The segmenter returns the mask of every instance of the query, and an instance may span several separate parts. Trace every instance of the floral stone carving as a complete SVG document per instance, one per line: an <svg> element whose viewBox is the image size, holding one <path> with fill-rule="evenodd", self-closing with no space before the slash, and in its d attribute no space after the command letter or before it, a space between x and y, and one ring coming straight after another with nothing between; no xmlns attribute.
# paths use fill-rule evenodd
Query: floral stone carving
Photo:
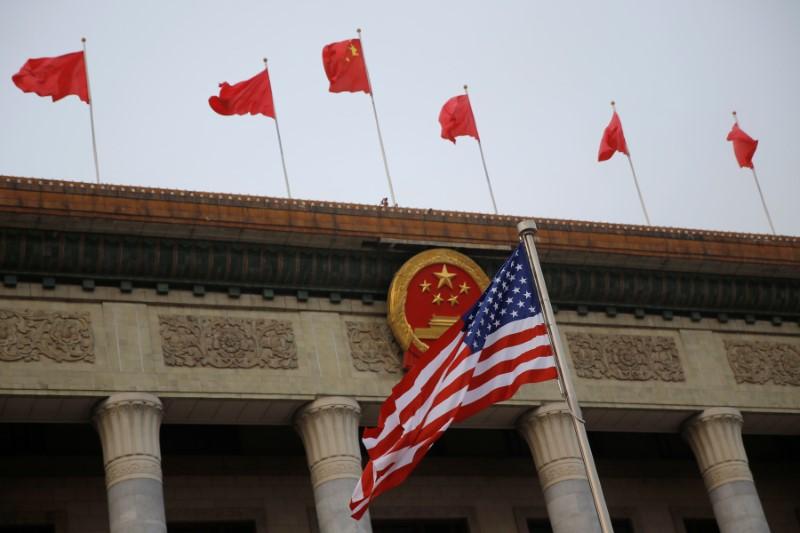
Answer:
<svg viewBox="0 0 800 533"><path fill-rule="evenodd" d="M230 368L256 368L291 369L299 367L293 331L291 322L278 320L199 316L159 315L160 330L164 361L167 366Z"/></svg>
<svg viewBox="0 0 800 533"><path fill-rule="evenodd" d="M800 386L800 344L795 344L759 341L724 340L724 344L730 366L738 383L764 384L770 381L777 385L787 385Z"/></svg>
<svg viewBox="0 0 800 533"><path fill-rule="evenodd" d="M84 362L93 363L95 359L94 350L94 340L90 324L89 313L69 313L24 310L18 312L7 310L0 310L0 361L22 361L27 362L40 361L43 357L58 362Z"/></svg>
<svg viewBox="0 0 800 533"><path fill-rule="evenodd" d="M595 379L611 379L629 381L663 381L670 382L685 381L685 376L680 362L677 346L673 338L664 336L616 335L571 332L566 335L577 375L582 378Z"/></svg>
<svg viewBox="0 0 800 533"><path fill-rule="evenodd" d="M391 373L398 373L401 369L401 361L402 353L387 324L376 322L355 322L347 321L346 326L354 367L360 371L365 371Z"/></svg>

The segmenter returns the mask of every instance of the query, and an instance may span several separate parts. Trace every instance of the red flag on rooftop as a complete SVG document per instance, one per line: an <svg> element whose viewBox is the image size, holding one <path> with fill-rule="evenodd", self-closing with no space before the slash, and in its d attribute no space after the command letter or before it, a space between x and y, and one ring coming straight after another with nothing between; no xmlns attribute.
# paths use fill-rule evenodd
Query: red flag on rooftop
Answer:
<svg viewBox="0 0 800 533"><path fill-rule="evenodd" d="M757 148L758 142L752 138L739 127L738 123L734 123L733 127L727 136L727 140L733 142L734 153L737 161L740 167L754 168L752 159Z"/></svg>
<svg viewBox="0 0 800 533"><path fill-rule="evenodd" d="M222 115L240 115L249 114L253 115L260 114L270 117L275 118L275 113L271 85L268 73L266 69L251 78L233 85L224 82L219 85L220 89L219 96L211 96L208 103L214 111Z"/></svg>
<svg viewBox="0 0 800 533"><path fill-rule="evenodd" d="M28 59L17 74L12 75L12 80L16 86L24 92L32 92L43 97L51 96L54 102L70 95L77 95L83 102L89 103L84 52L80 51L55 57L37 58Z"/></svg>
<svg viewBox="0 0 800 533"><path fill-rule="evenodd" d="M598 161L604 161L609 159L613 156L615 152L620 152L628 155L628 150L621 122L615 110L608 125L604 130L599 149L598 157Z"/></svg>
<svg viewBox="0 0 800 533"><path fill-rule="evenodd" d="M521 385L557 378L556 364L531 267L524 246L520 245L504 264L486 291L470 310L430 345L424 355L399 382L381 408L377 427L366 429L362 439L370 458L354 491L350 504L351 515L358 520L365 513L370 502L380 494L402 483L442 434L451 424L465 419L497 402L511 398Z"/></svg>
<svg viewBox="0 0 800 533"><path fill-rule="evenodd" d="M334 93L343 92L357 92L362 91L370 95L371 91L369 82L360 39L356 38L329 44L323 48L322 55L324 69L330 83L329 91Z"/></svg>
<svg viewBox="0 0 800 533"><path fill-rule="evenodd" d="M455 143L455 138L459 136L470 136L480 141L474 116L468 95L464 94L449 99L444 105L439 116L439 120L441 127L441 137Z"/></svg>

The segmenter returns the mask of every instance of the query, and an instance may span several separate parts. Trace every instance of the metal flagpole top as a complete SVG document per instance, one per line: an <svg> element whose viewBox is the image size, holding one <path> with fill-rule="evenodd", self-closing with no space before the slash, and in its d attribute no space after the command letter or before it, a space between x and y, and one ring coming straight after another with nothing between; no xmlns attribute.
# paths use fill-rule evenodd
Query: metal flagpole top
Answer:
<svg viewBox="0 0 800 533"><path fill-rule="evenodd" d="M525 233L530 232L535 234L538 230L537 224L536 224L535 220L531 219L527 219L518 223L517 226L518 233L522 234Z"/></svg>

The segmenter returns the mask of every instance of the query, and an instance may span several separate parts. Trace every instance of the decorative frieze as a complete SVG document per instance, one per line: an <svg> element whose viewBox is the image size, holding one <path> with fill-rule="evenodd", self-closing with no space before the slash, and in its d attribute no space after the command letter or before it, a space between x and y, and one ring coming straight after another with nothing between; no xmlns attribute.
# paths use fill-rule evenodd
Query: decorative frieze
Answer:
<svg viewBox="0 0 800 533"><path fill-rule="evenodd" d="M585 333L569 332L566 336L576 372L579 377L591 379L611 379L629 381L661 381L670 382L685 381L685 376L681 364L676 343L673 337L633 335Z"/></svg>
<svg viewBox="0 0 800 533"><path fill-rule="evenodd" d="M291 369L299 367L293 330L290 322L281 320L202 316L158 315L164 360L167 366L227 368L254 368Z"/></svg>
<svg viewBox="0 0 800 533"><path fill-rule="evenodd" d="M347 321L346 324L349 343L354 367L360 371L369 372L400 373L402 353L387 324L378 322L363 322Z"/></svg>
<svg viewBox="0 0 800 533"><path fill-rule="evenodd" d="M800 386L800 344L795 344L761 341L724 340L724 343L729 364L734 374L737 383L763 384L769 382L780 385Z"/></svg>
<svg viewBox="0 0 800 533"><path fill-rule="evenodd" d="M84 362L93 363L95 359L94 348L94 340L88 313L70 313L23 310L23 311L0 310L0 361L12 362L17 361L30 362L39 361L45 358L58 362Z"/></svg>

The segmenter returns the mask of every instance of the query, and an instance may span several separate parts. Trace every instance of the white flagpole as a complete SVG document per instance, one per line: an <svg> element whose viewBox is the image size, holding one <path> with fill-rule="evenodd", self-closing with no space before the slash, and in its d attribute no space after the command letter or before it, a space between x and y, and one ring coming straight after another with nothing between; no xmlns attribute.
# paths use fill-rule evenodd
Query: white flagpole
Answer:
<svg viewBox="0 0 800 533"><path fill-rule="evenodd" d="M532 269L551 343L557 368L560 387L571 413L571 417L578 441L581 455L584 463L591 492L601 529L605 533L613 533L613 529L594 461L588 441L585 424L580 407L577 401L568 364L563 358L565 353L561 344L561 339L555 319L535 245L534 238L537 231L537 226L534 220L526 220L519 223L517 227L520 237L524 244Z"/></svg>
<svg viewBox="0 0 800 533"><path fill-rule="evenodd" d="M754 164L751 167L752 174L760 196L761 202L767 218L770 227L773 235L777 235L769 212L765 200L756 172ZM737 112L733 111L732 113L736 124L739 125Z"/></svg>
<svg viewBox="0 0 800 533"><path fill-rule="evenodd" d="M96 180L99 185L100 182L100 178L96 139L95 129L93 113L93 99L90 87L88 63L86 44L86 38L82 36L81 40L83 48L84 59L87 87L87 94L89 102L90 118L93 153L96 177Z"/></svg>
<svg viewBox="0 0 800 533"><path fill-rule="evenodd" d="M641 191L639 186L637 177L632 161L630 154L630 150L628 145L628 154L626 154L630 167L635 185L640 202L647 224L651 226L651 222L647 211L645 205ZM611 105L614 112L616 113L615 101L611 101ZM626 140L626 144L630 144Z"/></svg>
<svg viewBox="0 0 800 533"><path fill-rule="evenodd" d="M367 66L366 58L364 50L364 43L361 35L362 31L358 27L357 32L361 45L362 54L368 83L370 90L370 97L374 115L383 162L384 166L392 202L394 206L398 206L396 199L394 190L389 170L388 163L381 131L374 97L374 92Z"/></svg>
<svg viewBox="0 0 800 533"><path fill-rule="evenodd" d="M487 183L495 214L498 214L497 204L496 203L495 198L486 163L483 150L482 149L482 144L480 139L477 139L479 149ZM468 87L465 83L464 87L465 95L469 96L468 95ZM474 116L474 109L473 111L473 118ZM470 106L471 108L471 101Z"/></svg>
<svg viewBox="0 0 800 533"><path fill-rule="evenodd" d="M277 111L274 104L274 94L273 97L273 108L275 116L274 119L279 147L283 171L287 193L287 198L292 199L289 182L284 153L279 126L277 114ZM265 71L268 77L268 60L265 56L263 59Z"/></svg>

